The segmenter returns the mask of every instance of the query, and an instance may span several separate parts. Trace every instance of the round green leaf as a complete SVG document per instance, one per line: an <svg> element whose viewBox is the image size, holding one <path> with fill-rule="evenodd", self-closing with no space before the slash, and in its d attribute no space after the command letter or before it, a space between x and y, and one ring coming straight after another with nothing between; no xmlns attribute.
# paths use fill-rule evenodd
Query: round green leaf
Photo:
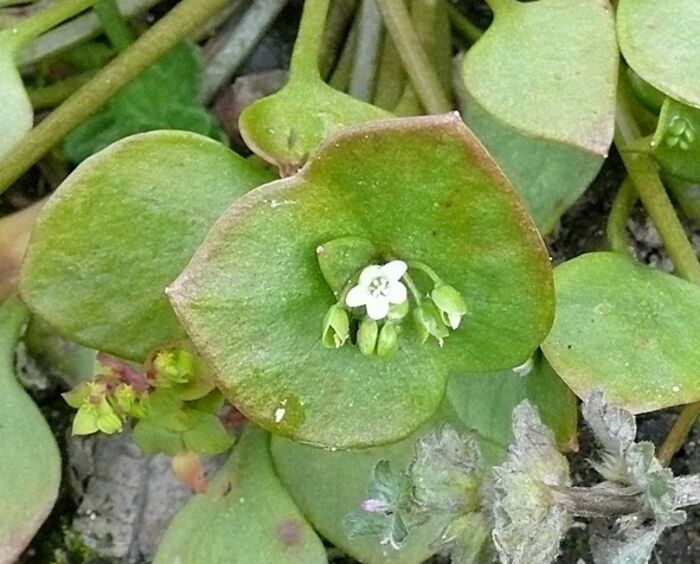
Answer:
<svg viewBox="0 0 700 564"><path fill-rule="evenodd" d="M305 442L336 447L365 446L394 441L407 435L438 408L450 370L460 367L469 371L498 369L516 365L528 358L549 329L553 313L551 267L539 236L501 173L458 117L451 115L378 122L345 130L328 140L295 177L261 187L234 204L216 225L183 274L168 291L176 311L199 352L212 364L224 393L248 417L269 430ZM365 238L378 248L380 263L394 258L427 263L465 298L468 310L461 327L450 335L441 349L433 340L422 345L412 321L404 321L397 353L391 358L364 357L352 343L337 350L325 349L320 338L324 316L336 298L323 276L317 260L318 245L349 236Z"/></svg>
<svg viewBox="0 0 700 564"><path fill-rule="evenodd" d="M539 352L534 358L533 366L528 374L521 374L512 369L497 372L464 374L456 374L449 379L446 397L464 426L478 433L484 453L493 463L500 463L513 439L512 410L524 400L529 400L538 410L543 421L555 434L559 448L565 451L576 450L578 413L576 397L558 376Z"/></svg>
<svg viewBox="0 0 700 564"><path fill-rule="evenodd" d="M0 444L2 448L0 461L0 562L15 562L48 515L56 499L60 482L61 466L60 454L52 434L41 413L16 379L14 365L17 342L29 316L27 309L19 300L11 298L0 305Z"/></svg>
<svg viewBox="0 0 700 564"><path fill-rule="evenodd" d="M582 193L598 171L609 148L613 136L618 57L612 10L607 0L542 0L526 3L506 0L495 3L495 20L465 57L462 70L463 106L465 120L489 149L521 194L540 228L546 232L552 229L560 216Z"/></svg>
<svg viewBox="0 0 700 564"><path fill-rule="evenodd" d="M12 36L8 35L9 31L0 32L0 95L2 102L0 109L0 156L8 152L24 135L30 131L33 125L33 110L22 80L14 61L15 44L12 40Z"/></svg>
<svg viewBox="0 0 700 564"><path fill-rule="evenodd" d="M551 332L542 346L544 353L554 369L579 397L584 398L597 388L604 388L607 399L635 413L645 412L700 400L700 348L696 345L700 339L700 288L677 277L643 266L626 256L615 253L590 253L564 263L555 269L555 282L557 305L555 321Z"/></svg>
<svg viewBox="0 0 700 564"><path fill-rule="evenodd" d="M255 167L219 143L195 134L171 131L160 131L130 137L115 144L81 164L57 190L41 211L32 235L20 277L20 289L28 305L62 334L85 345L130 359L143 360L152 349L185 336L165 296L164 289L184 267L216 219L230 203L250 189L270 179L267 173Z"/></svg>
<svg viewBox="0 0 700 564"><path fill-rule="evenodd" d="M700 35L696 32L700 25L700 4L694 0L620 0L617 10L617 31L620 48L626 61L640 77L669 96L694 107L700 107Z"/></svg>
<svg viewBox="0 0 700 564"><path fill-rule="evenodd" d="M253 562L264 564L321 564L327 562L325 550L319 538L304 519L275 474L269 452L269 436L260 429L249 426L244 432L231 457L210 483L206 494L196 495L174 518L166 532L154 560L154 564L188 564L211 563L249 564Z"/></svg>

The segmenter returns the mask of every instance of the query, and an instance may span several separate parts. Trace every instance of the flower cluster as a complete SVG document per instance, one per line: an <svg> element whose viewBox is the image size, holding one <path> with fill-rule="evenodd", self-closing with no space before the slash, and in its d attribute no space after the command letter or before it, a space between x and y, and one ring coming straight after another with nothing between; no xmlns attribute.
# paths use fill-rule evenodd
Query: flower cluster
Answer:
<svg viewBox="0 0 700 564"><path fill-rule="evenodd" d="M196 376L194 355L179 347L158 350L142 368L105 353L99 353L97 357L98 368L97 372L91 381L83 382L62 395L67 403L78 410L73 422L73 435L88 435L99 431L108 434L112 434L122 431L125 420L129 417L141 419L147 415L150 394L154 388L163 388L190 383Z"/></svg>
<svg viewBox="0 0 700 564"><path fill-rule="evenodd" d="M459 328L463 317L468 311L462 295L453 287L447 284L429 267L422 263L407 263L401 260L393 260L382 265L372 264L363 268L357 277L349 281L347 288L338 301L329 308L323 322L322 341L328 348L340 348L350 339L353 327L352 320L358 320L354 341L364 356L390 357L396 352L403 323L411 308L409 290L414 303L413 319L422 343L432 336L441 347L451 331ZM417 287L409 273L411 269L422 271L432 280L433 289L425 296Z"/></svg>

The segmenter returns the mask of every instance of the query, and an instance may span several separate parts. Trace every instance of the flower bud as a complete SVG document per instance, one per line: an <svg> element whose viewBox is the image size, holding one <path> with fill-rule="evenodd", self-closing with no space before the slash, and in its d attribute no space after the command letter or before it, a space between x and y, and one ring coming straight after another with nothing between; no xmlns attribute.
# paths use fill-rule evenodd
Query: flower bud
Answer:
<svg viewBox="0 0 700 564"><path fill-rule="evenodd" d="M343 346L349 337L349 321L347 311L342 307L337 304L333 304L329 309L325 316L323 323L322 341L325 346L329 348L339 348Z"/></svg>
<svg viewBox="0 0 700 564"><path fill-rule="evenodd" d="M123 426L123 419L116 413L114 409L105 398L100 403L96 408L97 418L96 423L99 430L106 434L113 434L122 430Z"/></svg>
<svg viewBox="0 0 700 564"><path fill-rule="evenodd" d="M172 349L165 349L158 352L153 361L153 367L156 379L159 385L167 385L171 383L180 384L185 384L190 382L194 377L196 373L196 364L194 356L186 350L178 348Z"/></svg>
<svg viewBox="0 0 700 564"><path fill-rule="evenodd" d="M466 304L460 293L452 286L446 284L442 284L435 287L431 293L431 298L439 310L442 317L443 322L454 330L458 328L460 324L462 316L466 314L467 310Z"/></svg>
<svg viewBox="0 0 700 564"><path fill-rule="evenodd" d="M72 435L87 435L92 434L98 431L97 420L97 413L95 407L89 404L85 404L80 407L74 418L72 428Z"/></svg>
<svg viewBox="0 0 700 564"><path fill-rule="evenodd" d="M373 356L377 342L379 330L378 323L374 320L370 318L364 318L360 324L357 334L357 344L361 352L365 356Z"/></svg>
<svg viewBox="0 0 700 564"><path fill-rule="evenodd" d="M425 342L429 336L433 336L438 342L441 347L443 345L443 341L449 334L448 330L441 318L438 309L434 303L430 301L426 301L414 310L414 317L421 340Z"/></svg>
<svg viewBox="0 0 700 564"><path fill-rule="evenodd" d="M400 328L399 326L389 323L385 323L380 332L377 343L377 356L384 358L391 357L395 353L398 348L398 339Z"/></svg>
<svg viewBox="0 0 700 564"><path fill-rule="evenodd" d="M391 305L386 318L390 321L399 321L403 319L408 314L409 310L409 301L407 300L399 304Z"/></svg>

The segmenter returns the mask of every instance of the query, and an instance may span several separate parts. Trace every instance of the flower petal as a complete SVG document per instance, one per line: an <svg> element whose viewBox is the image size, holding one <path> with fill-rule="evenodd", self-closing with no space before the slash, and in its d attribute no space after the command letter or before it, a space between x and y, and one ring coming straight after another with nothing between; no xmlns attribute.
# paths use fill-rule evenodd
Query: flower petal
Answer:
<svg viewBox="0 0 700 564"><path fill-rule="evenodd" d="M365 305L371 296L367 289L365 285L357 285L350 290L347 295L345 300L348 307L357 307Z"/></svg>
<svg viewBox="0 0 700 564"><path fill-rule="evenodd" d="M407 299L407 290L403 283L397 281L389 284L385 294L388 301L392 304L399 304L404 303Z"/></svg>
<svg viewBox="0 0 700 564"><path fill-rule="evenodd" d="M399 281L406 272L408 268L406 263L401 260L395 260L386 264L381 267L381 275L391 282L395 282Z"/></svg>
<svg viewBox="0 0 700 564"><path fill-rule="evenodd" d="M367 313L370 318L376 320L384 319L388 313L390 304L388 298L381 296L370 296L366 303Z"/></svg>
<svg viewBox="0 0 700 564"><path fill-rule="evenodd" d="M454 330L456 330L459 326L461 322L462 315L455 313L448 312L447 315L450 327Z"/></svg>
<svg viewBox="0 0 700 564"><path fill-rule="evenodd" d="M379 277L383 274L382 267L378 265L369 265L363 269L359 277L359 286L368 286L374 280Z"/></svg>

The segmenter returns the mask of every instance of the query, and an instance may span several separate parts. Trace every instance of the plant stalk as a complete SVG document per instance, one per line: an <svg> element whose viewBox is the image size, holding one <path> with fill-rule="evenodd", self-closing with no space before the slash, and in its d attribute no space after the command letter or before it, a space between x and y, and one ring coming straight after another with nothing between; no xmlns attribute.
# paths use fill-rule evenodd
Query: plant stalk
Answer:
<svg viewBox="0 0 700 564"><path fill-rule="evenodd" d="M71 131L100 108L129 83L152 65L171 48L200 27L206 24L210 17L227 6L231 0L183 0L156 23L122 54L107 65L92 79L32 130L8 153L0 161L0 194L4 191Z"/></svg>
<svg viewBox="0 0 700 564"><path fill-rule="evenodd" d="M93 6L98 0L61 0L38 12L29 17L17 22L14 26L4 32L9 34L11 44L16 53L28 43L35 38L76 15Z"/></svg>
<svg viewBox="0 0 700 564"><path fill-rule="evenodd" d="M323 42L325 24L329 8L329 0L305 0L302 17L292 55L290 65L290 80L321 80L319 60Z"/></svg>
<svg viewBox="0 0 700 564"><path fill-rule="evenodd" d="M432 114L439 114L451 111L452 107L444 91L439 78L432 66L428 57L412 24L408 10L403 2L395 0L376 0L387 28L396 46L407 73L412 81L418 95L427 111Z"/></svg>
<svg viewBox="0 0 700 564"><path fill-rule="evenodd" d="M627 232L627 223L637 201L638 197L633 184L628 176L623 182L618 191L614 199L607 223L606 230L611 249L615 251L627 254L630 250L630 239Z"/></svg>

